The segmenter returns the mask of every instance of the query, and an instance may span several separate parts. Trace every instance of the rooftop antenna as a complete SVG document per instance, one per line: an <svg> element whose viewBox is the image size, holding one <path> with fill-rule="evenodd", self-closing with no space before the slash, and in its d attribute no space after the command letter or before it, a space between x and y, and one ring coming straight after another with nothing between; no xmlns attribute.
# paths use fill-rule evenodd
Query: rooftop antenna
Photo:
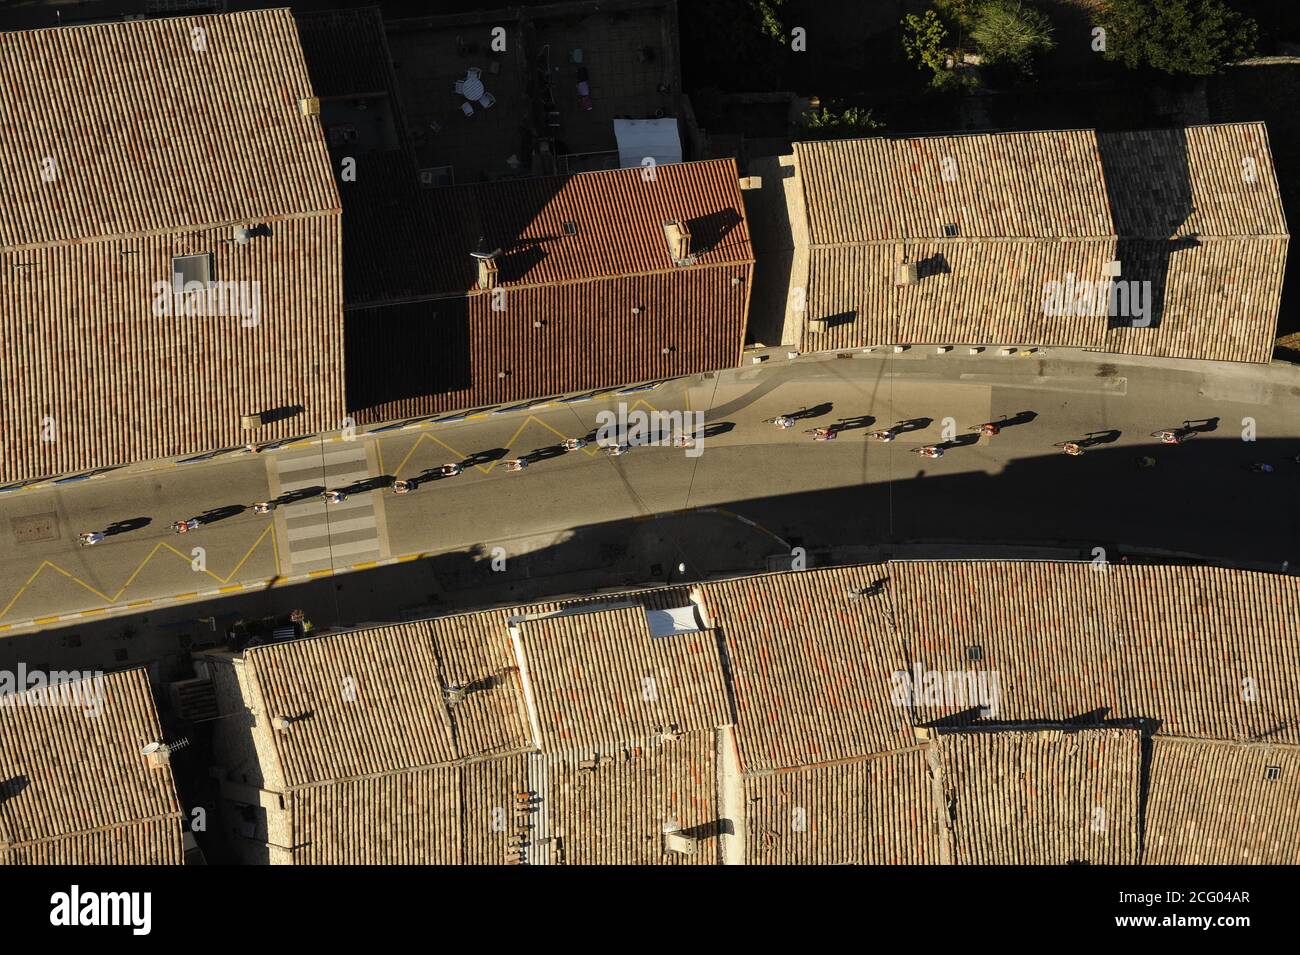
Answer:
<svg viewBox="0 0 1300 955"><path fill-rule="evenodd" d="M492 260L502 253L502 248L491 249L489 244L485 236L481 235L478 240L476 248L470 253L473 258L480 260Z"/></svg>

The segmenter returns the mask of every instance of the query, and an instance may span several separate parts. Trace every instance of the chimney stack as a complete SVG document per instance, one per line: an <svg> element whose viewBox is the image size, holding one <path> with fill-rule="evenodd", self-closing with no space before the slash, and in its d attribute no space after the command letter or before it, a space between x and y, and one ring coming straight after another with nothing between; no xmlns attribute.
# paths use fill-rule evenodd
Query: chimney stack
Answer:
<svg viewBox="0 0 1300 955"><path fill-rule="evenodd" d="M668 220L663 223L663 229L667 243L669 256L677 266L683 266L692 264L696 261L691 252L691 234L687 226L678 220Z"/></svg>
<svg viewBox="0 0 1300 955"><path fill-rule="evenodd" d="M165 767L169 761L170 752L168 747L160 742L150 742L142 747L140 754L145 757L147 765L152 769L157 769Z"/></svg>
<svg viewBox="0 0 1300 955"><path fill-rule="evenodd" d="M480 236L475 250L469 254L477 261L478 269L478 279L477 284L479 289L486 289L494 287L497 283L499 274L496 258L502 252L501 248L492 249L489 245L485 236Z"/></svg>

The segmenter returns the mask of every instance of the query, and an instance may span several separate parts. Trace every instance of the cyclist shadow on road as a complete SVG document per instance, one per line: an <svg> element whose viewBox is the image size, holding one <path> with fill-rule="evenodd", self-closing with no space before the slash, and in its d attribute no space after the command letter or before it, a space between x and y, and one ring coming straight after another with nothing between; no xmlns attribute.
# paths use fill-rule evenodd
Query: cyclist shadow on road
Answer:
<svg viewBox="0 0 1300 955"><path fill-rule="evenodd" d="M787 413L783 416L795 421L809 420L829 414L833 409L833 403L829 402L824 402L820 404L793 412Z"/></svg>
<svg viewBox="0 0 1300 955"><path fill-rule="evenodd" d="M503 458L511 452L509 448L496 448L473 453L459 462L463 469L490 464Z"/></svg>
<svg viewBox="0 0 1300 955"><path fill-rule="evenodd" d="M1012 416L1002 418L996 421L1000 428L1005 428L1032 423L1039 415L1035 412L1027 410L1021 411Z"/></svg>
<svg viewBox="0 0 1300 955"><path fill-rule="evenodd" d="M1112 443L1116 441L1122 436L1122 432L1117 429L1108 429L1108 430L1096 432L1090 432L1081 439L1075 442L1081 447L1093 447Z"/></svg>
<svg viewBox="0 0 1300 955"><path fill-rule="evenodd" d="M928 417L918 417L903 420L894 425L891 430L898 434L900 434L923 430L931 426L933 419Z"/></svg>
<svg viewBox="0 0 1300 955"><path fill-rule="evenodd" d="M562 457L569 453L563 444L554 444L535 449L520 457L530 462L535 463L554 458Z"/></svg>
<svg viewBox="0 0 1300 955"><path fill-rule="evenodd" d="M272 502L277 505L288 505L309 499L318 498L326 489L322 486L315 486L300 489L290 492L283 493Z"/></svg>
<svg viewBox="0 0 1300 955"><path fill-rule="evenodd" d="M836 432L845 432L869 427L875 423L877 419L873 416L869 415L860 415L858 416L838 419L836 423L829 426L829 430Z"/></svg>
<svg viewBox="0 0 1300 955"><path fill-rule="evenodd" d="M207 510L198 516L203 525L209 525L239 515L248 509L248 505L227 505Z"/></svg>
<svg viewBox="0 0 1300 955"><path fill-rule="evenodd" d="M111 524L102 531L104 537L109 537L137 530L147 526L153 521L148 517L137 517L129 519L117 521Z"/></svg>
<svg viewBox="0 0 1300 955"><path fill-rule="evenodd" d="M384 489L392 486L396 478L392 475L381 475L362 480L339 490L345 495L357 494Z"/></svg>

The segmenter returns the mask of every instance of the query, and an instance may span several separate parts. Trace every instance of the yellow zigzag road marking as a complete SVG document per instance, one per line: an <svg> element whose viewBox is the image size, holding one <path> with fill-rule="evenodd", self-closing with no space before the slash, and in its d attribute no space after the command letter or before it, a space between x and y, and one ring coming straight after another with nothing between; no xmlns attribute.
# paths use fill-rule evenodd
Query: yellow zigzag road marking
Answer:
<svg viewBox="0 0 1300 955"><path fill-rule="evenodd" d="M401 473L422 442L426 440L439 445L462 460L471 456L459 450L436 437L424 432L419 435L399 464L391 473L397 475ZM508 450L513 450L513 445L529 424L536 424L563 439L570 436L530 413L516 430L506 445ZM642 398L638 398L628 410L635 410L642 405L652 413L659 410ZM382 450L382 438L377 440L381 473L389 473L385 467ZM475 465L474 467L486 474L501 462L495 461L487 465ZM590 457L599 452L593 448L584 448L583 451Z"/></svg>
<svg viewBox="0 0 1300 955"><path fill-rule="evenodd" d="M19 599L32 585L46 568L57 572L110 604L115 604L159 551L168 551L192 566L192 557L184 554L168 543L158 542L150 551L116 592L109 596L53 562L45 560L20 588L0 612L0 618L6 616ZM271 534L273 546L275 542L273 525L268 525L227 576L223 577L205 568L202 572L222 584L227 584L251 557L260 544ZM276 554L277 576L279 572L278 554Z"/></svg>
<svg viewBox="0 0 1300 955"><path fill-rule="evenodd" d="M62 575L110 604L114 604L159 551L168 551L189 564L193 560L169 544L159 542L140 563L114 595L110 597L53 562L45 560L18 590L0 612L0 620L5 617L46 568ZM271 535L277 578L282 575L278 552L278 543L272 523L257 539L227 576L222 577L205 568L203 572L222 584L227 584L249 559L267 535ZM426 440L439 445L462 460L470 456L426 432L421 432L393 473L400 474L422 442ZM507 442L507 448L511 449L529 424L536 424L562 439L569 436L530 412ZM644 398L636 398L629 411L643 407L652 412L659 411ZM389 473L384 466L381 436L375 440L381 473ZM487 475L501 462L495 461L485 465L474 466ZM588 447L581 450L590 457L598 453L598 449ZM477 415L466 420L477 420L488 415ZM293 447L309 442L296 442L285 447ZM684 396L689 410L689 392Z"/></svg>

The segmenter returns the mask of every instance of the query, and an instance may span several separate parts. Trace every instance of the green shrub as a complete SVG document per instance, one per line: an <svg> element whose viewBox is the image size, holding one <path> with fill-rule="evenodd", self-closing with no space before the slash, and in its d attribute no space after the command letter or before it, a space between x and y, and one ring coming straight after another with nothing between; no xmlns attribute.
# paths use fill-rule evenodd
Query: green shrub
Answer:
<svg viewBox="0 0 1300 955"><path fill-rule="evenodd" d="M945 69L945 61L949 52L945 44L948 32L935 10L929 9L921 16L909 13L902 21L903 32L902 43L906 57L916 62L918 68L927 67L937 72Z"/></svg>
<svg viewBox="0 0 1300 955"><path fill-rule="evenodd" d="M1053 29L1047 18L1041 11L1018 0L985 0L975 11L971 36L986 61L992 64L1009 64L1027 73L1031 69L1033 58L1054 48Z"/></svg>
<svg viewBox="0 0 1300 955"><path fill-rule="evenodd" d="M883 128L884 124L873 116L871 110L858 107L850 107L838 110L830 107L823 108L806 113L803 118L804 138L810 140L825 139L858 138L866 135L875 130Z"/></svg>

